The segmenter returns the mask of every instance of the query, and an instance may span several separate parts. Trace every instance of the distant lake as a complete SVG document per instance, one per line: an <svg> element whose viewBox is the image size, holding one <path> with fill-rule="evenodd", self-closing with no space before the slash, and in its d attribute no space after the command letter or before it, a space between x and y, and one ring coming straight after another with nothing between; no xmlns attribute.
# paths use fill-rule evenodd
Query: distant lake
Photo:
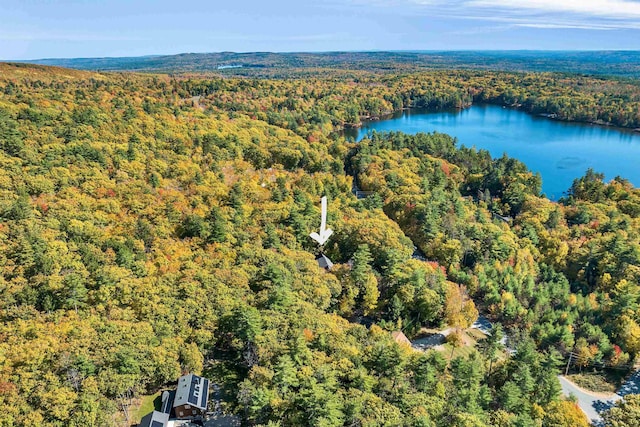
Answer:
<svg viewBox="0 0 640 427"><path fill-rule="evenodd" d="M491 105L475 105L468 109L449 111L408 110L381 121L366 122L361 129L347 129L344 135L360 141L369 131L400 131L410 134L435 131L456 137L460 145L488 150L493 157L500 157L504 153L525 163L531 171L540 172L543 182L543 191L550 199L558 199L568 190L574 179L583 175L588 168L604 173L607 181L618 175L629 180L636 187L640 186L640 133L616 128L586 124L563 122L536 116L517 110Z"/></svg>

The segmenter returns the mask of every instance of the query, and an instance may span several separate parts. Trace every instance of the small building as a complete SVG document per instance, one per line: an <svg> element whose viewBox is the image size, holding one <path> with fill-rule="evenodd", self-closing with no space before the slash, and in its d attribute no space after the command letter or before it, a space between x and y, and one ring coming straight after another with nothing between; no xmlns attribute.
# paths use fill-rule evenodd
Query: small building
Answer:
<svg viewBox="0 0 640 427"><path fill-rule="evenodd" d="M510 225L513 220L513 218L509 216L503 216L498 214L494 212L492 212L492 214L493 218L498 219Z"/></svg>
<svg viewBox="0 0 640 427"><path fill-rule="evenodd" d="M196 417L205 415L207 409L209 390L209 380L190 373L179 378L174 400L173 406L176 419L192 419Z"/></svg>
<svg viewBox="0 0 640 427"><path fill-rule="evenodd" d="M318 263L319 267L320 267L326 270L330 270L333 266L334 265L330 259L325 255L324 254L320 254L316 259Z"/></svg>
<svg viewBox="0 0 640 427"><path fill-rule="evenodd" d="M169 413L166 413L154 410L154 411L150 413L143 417L138 427L167 427L169 420Z"/></svg>

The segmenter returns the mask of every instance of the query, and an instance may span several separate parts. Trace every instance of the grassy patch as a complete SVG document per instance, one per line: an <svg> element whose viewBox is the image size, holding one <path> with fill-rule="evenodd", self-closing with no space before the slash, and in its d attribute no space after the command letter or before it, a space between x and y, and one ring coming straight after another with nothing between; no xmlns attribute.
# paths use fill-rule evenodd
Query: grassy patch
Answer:
<svg viewBox="0 0 640 427"><path fill-rule="evenodd" d="M568 375L568 378L577 385L587 390L600 393L614 393L621 385L624 379L624 372L620 371L600 371L598 372L587 372L572 374Z"/></svg>
<svg viewBox="0 0 640 427"><path fill-rule="evenodd" d="M477 329L469 329L461 333L464 344L454 348L450 343L447 343L442 346L442 352L448 359L451 355L453 347L453 353L452 359L459 357L467 358L474 351L478 341L486 338L486 335Z"/></svg>
<svg viewBox="0 0 640 427"><path fill-rule="evenodd" d="M147 414L155 410L161 410L161 392L159 392L154 394L150 395L141 396L135 400L132 409L132 422L138 422Z"/></svg>
<svg viewBox="0 0 640 427"><path fill-rule="evenodd" d="M488 336L478 329L473 328L471 329L466 330L466 334L471 338L476 341L476 342L486 338Z"/></svg>
<svg viewBox="0 0 640 427"><path fill-rule="evenodd" d="M451 356L452 352L452 348L451 344L443 344L443 348L442 352L448 359L450 356L452 360L458 357L466 358L474 351L474 347L470 346L461 346L453 348L453 356Z"/></svg>

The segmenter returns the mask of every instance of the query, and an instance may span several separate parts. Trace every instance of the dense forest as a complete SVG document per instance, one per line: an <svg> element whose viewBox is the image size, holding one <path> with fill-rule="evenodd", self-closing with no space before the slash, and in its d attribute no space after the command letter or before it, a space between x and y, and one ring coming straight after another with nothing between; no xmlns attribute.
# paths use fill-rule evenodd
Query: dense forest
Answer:
<svg viewBox="0 0 640 427"><path fill-rule="evenodd" d="M0 426L122 426L122 396L151 394L175 381L182 371L202 373L221 386L225 407L251 425L514 427L588 426L587 419L574 402L561 398L557 376L571 352L581 368L599 364L628 370L640 352L640 192L621 177L608 183L594 170L577 180L558 204L540 196L541 180L517 160L459 146L444 134L373 134L358 144L344 139L337 131L366 117L413 106L444 108L485 101L519 106L534 113L553 113L566 120L602 121L630 127L640 127L640 90L635 82L544 74L521 74L466 71L354 77L341 74L290 80L237 79L195 76L104 74L39 66L0 63ZM397 343L390 332L401 330L411 338L423 328L453 327L451 348L481 312L495 322L497 330L462 357L434 350L420 353ZM323 251L336 265L328 272L316 264L317 247L308 235L319 227L321 196L329 197L329 223L334 232ZM609 414L607 420L624 420L638 405L632 397ZM510 355L499 342L500 328L509 334ZM352 194L354 182L370 196L360 200ZM427 261L412 257L416 245Z"/></svg>
<svg viewBox="0 0 640 427"><path fill-rule="evenodd" d="M395 74L408 71L412 72L442 69L493 70L525 72L561 72L577 74L613 76L631 78L640 78L640 54L636 51L539 51L523 50L519 51L388 51L292 53L257 52L238 53L234 52L188 53L173 55L155 55L139 57L75 58L68 59L60 58L42 59L25 62L87 70L179 73L190 72L218 72L226 75L289 77L304 74L322 75L328 71L361 70Z"/></svg>

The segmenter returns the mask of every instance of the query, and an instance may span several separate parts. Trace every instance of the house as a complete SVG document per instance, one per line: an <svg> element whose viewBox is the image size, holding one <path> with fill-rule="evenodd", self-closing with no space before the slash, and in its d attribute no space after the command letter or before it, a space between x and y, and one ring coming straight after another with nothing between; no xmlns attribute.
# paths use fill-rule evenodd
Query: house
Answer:
<svg viewBox="0 0 640 427"><path fill-rule="evenodd" d="M190 373L179 378L174 400L173 405L174 412L177 419L191 419L196 417L205 415L207 408L209 389L209 380Z"/></svg>
<svg viewBox="0 0 640 427"><path fill-rule="evenodd" d="M178 427L187 425L188 423L179 420L184 420L203 419L207 412L208 399L209 395L209 380L198 376L194 374L188 374L179 378L176 390L168 390L163 392L161 396L161 410L152 412L143 417L138 427ZM236 419L232 417L230 419Z"/></svg>
<svg viewBox="0 0 640 427"><path fill-rule="evenodd" d="M321 253L316 259L320 268L322 268L326 270L330 270L333 266L334 265L330 259L323 254Z"/></svg>
<svg viewBox="0 0 640 427"><path fill-rule="evenodd" d="M150 413L143 417L138 427L167 427L169 420L169 413L166 413L154 410L154 411Z"/></svg>

